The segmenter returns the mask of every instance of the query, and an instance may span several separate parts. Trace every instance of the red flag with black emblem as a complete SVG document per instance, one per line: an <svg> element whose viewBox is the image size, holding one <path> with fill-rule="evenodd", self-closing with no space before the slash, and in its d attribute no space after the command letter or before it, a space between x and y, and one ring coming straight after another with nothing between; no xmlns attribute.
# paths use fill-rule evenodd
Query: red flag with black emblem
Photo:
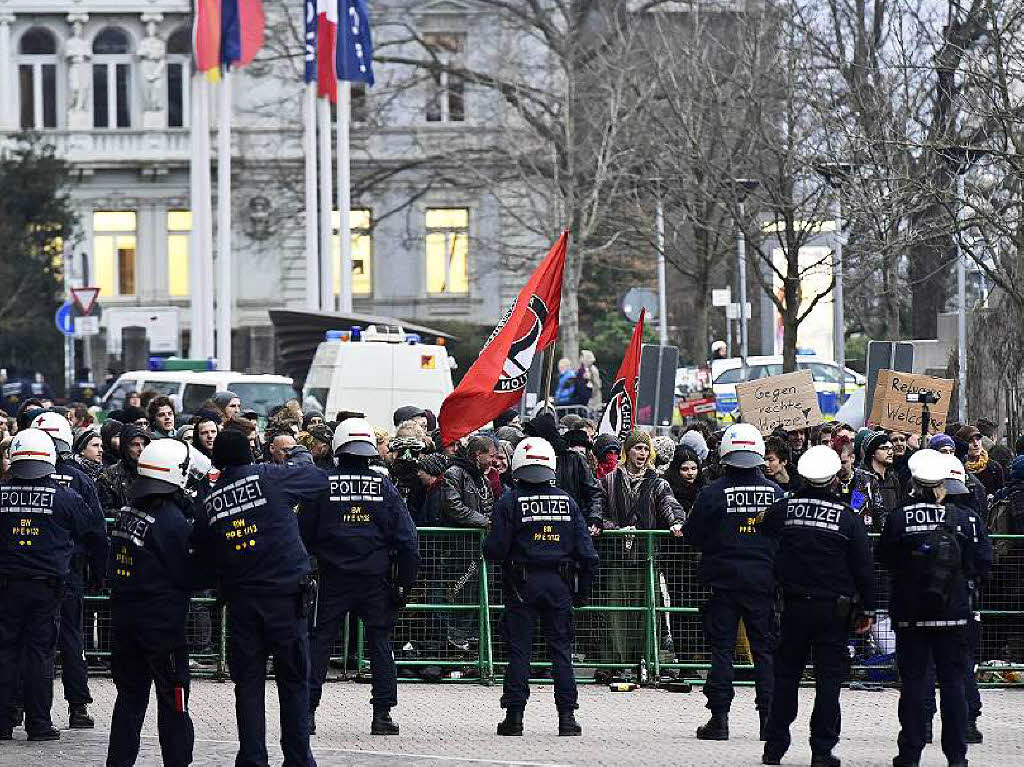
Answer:
<svg viewBox="0 0 1024 767"><path fill-rule="evenodd" d="M615 435L618 439L623 440L630 434L636 423L637 397L641 351L646 309L642 308L625 355L619 369L600 422L599 433Z"/></svg>
<svg viewBox="0 0 1024 767"><path fill-rule="evenodd" d="M487 423L505 410L516 405L525 390L529 370L535 356L554 342L558 333L562 282L569 230L565 230L499 322L474 363L454 390L442 404L438 418L443 444L448 445Z"/></svg>

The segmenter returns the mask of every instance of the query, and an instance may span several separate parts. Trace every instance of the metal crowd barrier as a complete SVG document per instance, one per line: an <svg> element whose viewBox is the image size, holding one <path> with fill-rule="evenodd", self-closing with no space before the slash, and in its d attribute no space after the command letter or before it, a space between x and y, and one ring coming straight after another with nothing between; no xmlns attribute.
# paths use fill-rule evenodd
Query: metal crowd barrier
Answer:
<svg viewBox="0 0 1024 767"><path fill-rule="evenodd" d="M573 660L581 681L627 670L651 684L673 678L698 683L709 664L699 610L708 594L695 577L699 553L666 531L614 531L607 531L594 540L602 561L591 604L576 610ZM482 530L455 528L420 528L421 572L411 603L400 614L393 642L400 678L407 681L474 682L489 683L501 678L507 658L499 626L503 598L500 566L484 561L481 551ZM1024 536L992 536L998 556L977 606L982 618L979 678L983 685L1024 685ZM188 623L190 661L194 675L224 678L227 674L226 613L209 591L193 598ZM851 636L853 682L895 683L894 635L883 617L869 639ZM328 678L364 679L369 674L361 627L355 619L342 627L334 648ZM102 670L109 652L109 596L89 594L85 603L86 653L94 672ZM533 654L533 676L542 680L548 666L542 636L539 630ZM743 638L737 643L736 666L740 685L751 667ZM888 574L875 562L880 609L887 605Z"/></svg>

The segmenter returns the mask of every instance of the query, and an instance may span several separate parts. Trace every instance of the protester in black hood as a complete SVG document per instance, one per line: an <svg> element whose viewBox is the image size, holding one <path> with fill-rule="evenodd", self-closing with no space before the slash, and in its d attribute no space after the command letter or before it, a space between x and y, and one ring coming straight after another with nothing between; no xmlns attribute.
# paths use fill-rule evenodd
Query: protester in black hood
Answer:
<svg viewBox="0 0 1024 767"><path fill-rule="evenodd" d="M601 489L587 460L584 456L570 449L565 440L559 435L554 415L549 412L544 412L536 416L524 425L524 432L529 436L541 437L551 444L556 454L556 476L555 485L567 493L575 500L592 531L601 528Z"/></svg>
<svg viewBox="0 0 1024 767"><path fill-rule="evenodd" d="M103 424L100 433L103 444L103 462L104 466L113 466L119 460L120 452L120 435L125 425L120 420L109 418Z"/></svg>
<svg viewBox="0 0 1024 767"><path fill-rule="evenodd" d="M680 444L676 446L673 456L663 476L671 488L675 497L688 515L692 509L698 494L706 483L701 461L696 452L688 446Z"/></svg>
<svg viewBox="0 0 1024 767"><path fill-rule="evenodd" d="M129 488L138 475L137 470L138 457L142 450L152 439L147 430L134 424L126 424L120 432L120 460L115 464L104 469L96 481L100 501L107 516L111 516L130 501Z"/></svg>

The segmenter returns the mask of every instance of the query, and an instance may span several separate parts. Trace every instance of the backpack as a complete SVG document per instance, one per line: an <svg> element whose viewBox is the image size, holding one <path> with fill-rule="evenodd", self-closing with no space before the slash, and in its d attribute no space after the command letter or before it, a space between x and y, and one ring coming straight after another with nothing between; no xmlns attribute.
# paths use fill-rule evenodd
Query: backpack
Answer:
<svg viewBox="0 0 1024 767"><path fill-rule="evenodd" d="M954 530L947 522L930 531L925 539L911 555L911 571L915 592L912 602L917 619L942 619L949 606L956 582L963 579L961 549Z"/></svg>
<svg viewBox="0 0 1024 767"><path fill-rule="evenodd" d="M1007 535L1012 533L1013 529L1012 519L1015 511L1012 497L1008 496L996 501L990 505L986 522L986 528L990 535ZM992 548L993 566L1011 550L1011 541L1003 539L992 540Z"/></svg>

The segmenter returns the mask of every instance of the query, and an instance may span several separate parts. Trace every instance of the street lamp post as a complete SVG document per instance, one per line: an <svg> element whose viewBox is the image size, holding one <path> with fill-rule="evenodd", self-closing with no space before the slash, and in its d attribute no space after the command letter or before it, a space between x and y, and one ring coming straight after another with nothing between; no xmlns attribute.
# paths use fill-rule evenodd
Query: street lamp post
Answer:
<svg viewBox="0 0 1024 767"><path fill-rule="evenodd" d="M742 375L746 376L748 352L748 317L747 317L745 236L742 223L745 216L745 199L760 186L759 180L740 178L734 180L738 203L737 234L737 268L739 303L740 335L740 352Z"/></svg>
<svg viewBox="0 0 1024 767"><path fill-rule="evenodd" d="M845 335L844 288L843 263L843 248L844 242L841 190L853 167L848 163L836 162L817 165L818 171L833 190L834 229L833 236L833 268L834 286L833 290L834 358L840 370L840 404L846 401Z"/></svg>
<svg viewBox="0 0 1024 767"><path fill-rule="evenodd" d="M661 346L668 346L667 304L665 246L664 211L660 185L657 190L655 228L657 257L658 300L659 342Z"/></svg>

